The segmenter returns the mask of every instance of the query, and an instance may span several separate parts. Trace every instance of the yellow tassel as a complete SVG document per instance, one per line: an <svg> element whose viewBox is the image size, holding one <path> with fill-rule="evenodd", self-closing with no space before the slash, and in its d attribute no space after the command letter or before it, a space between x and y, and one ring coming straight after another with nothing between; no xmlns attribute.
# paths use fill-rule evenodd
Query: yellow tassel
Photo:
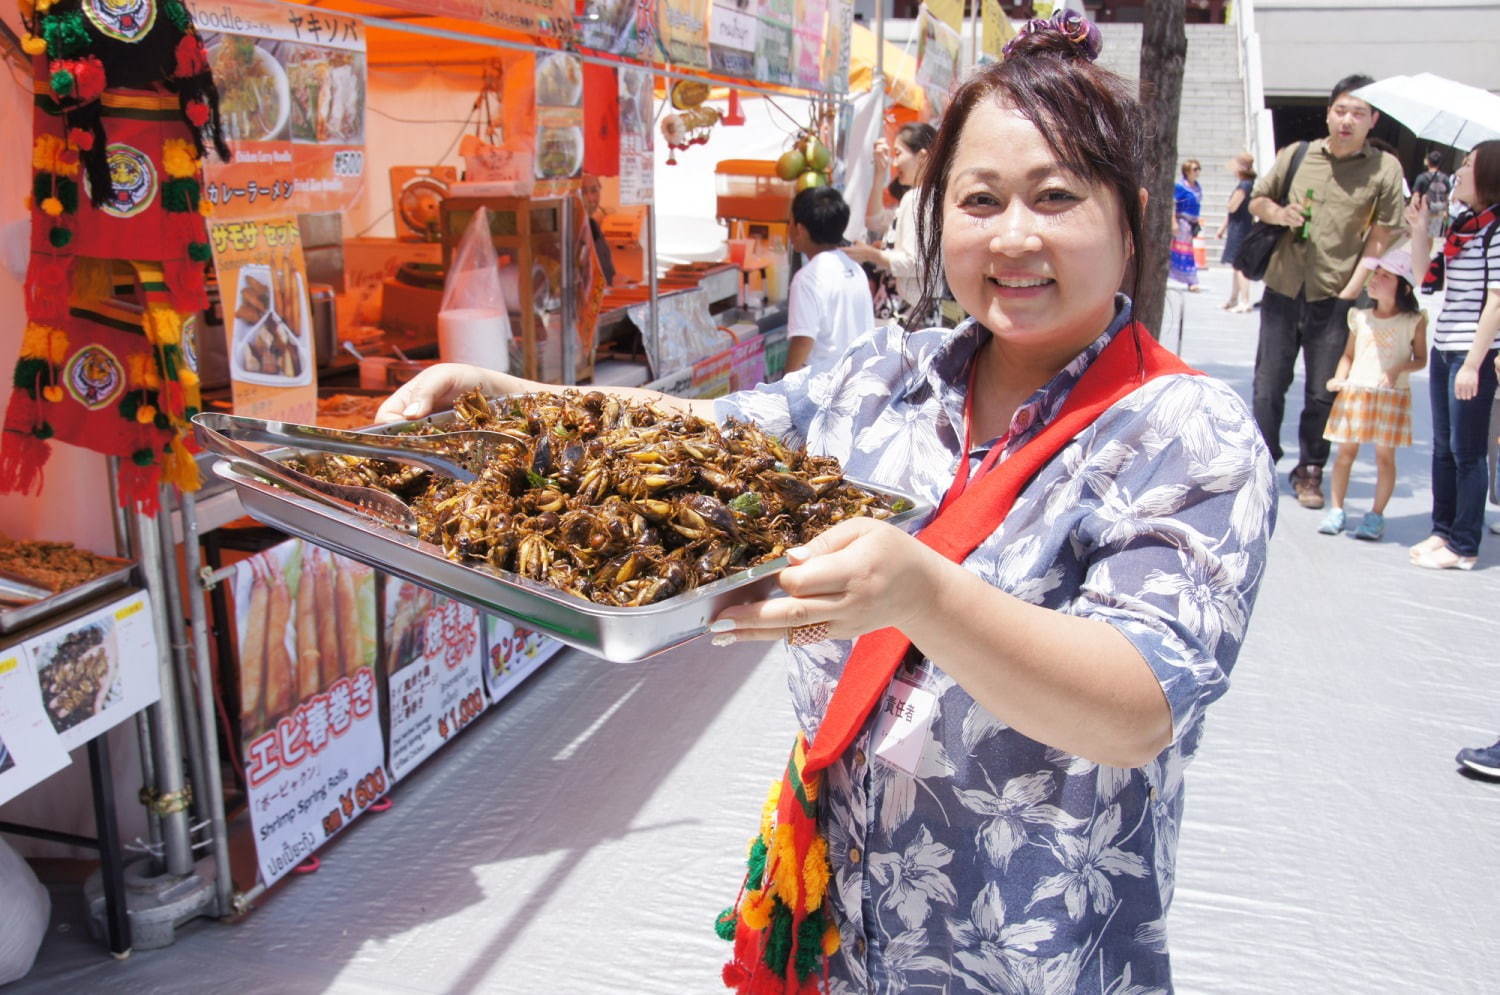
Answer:
<svg viewBox="0 0 1500 995"><path fill-rule="evenodd" d="M160 385L160 378L154 358L148 354L136 354L128 357L126 361L127 367L127 383L131 388L156 390Z"/></svg>
<svg viewBox="0 0 1500 995"><path fill-rule="evenodd" d="M795 908L797 901L798 878L800 869L796 860L794 837L794 827L789 825L776 826L768 867L772 878L772 890L789 906Z"/></svg>
<svg viewBox="0 0 1500 995"><path fill-rule="evenodd" d="M805 910L810 913L821 907L829 880L829 873L826 840L819 835L813 839L805 859L803 869L803 882L805 890Z"/></svg>
<svg viewBox="0 0 1500 995"><path fill-rule="evenodd" d="M153 422L157 413L156 409L153 405L146 404L139 407L136 412L135 419L139 424L149 424Z"/></svg>
<svg viewBox="0 0 1500 995"><path fill-rule="evenodd" d="M33 144L33 155L32 164L34 169L41 171L58 172L57 163L66 148L64 140L54 135L44 134L36 137Z"/></svg>
<svg viewBox="0 0 1500 995"><path fill-rule="evenodd" d="M173 485L184 491L194 491L200 487L201 481L197 465L184 443L185 433L179 433L172 446L170 452L166 453L163 464L162 477L163 482Z"/></svg>
<svg viewBox="0 0 1500 995"><path fill-rule="evenodd" d="M196 174L198 164L192 144L182 139L167 139L163 145L163 167L170 176L181 178L191 177Z"/></svg>
<svg viewBox="0 0 1500 995"><path fill-rule="evenodd" d="M26 325L23 334L20 355L24 358L42 358L53 364L60 364L67 354L69 343L67 334L59 328L33 322Z"/></svg>
<svg viewBox="0 0 1500 995"><path fill-rule="evenodd" d="M41 209L45 214L55 217L60 216L63 212L63 206L60 200L54 197L48 197L41 203Z"/></svg>
<svg viewBox="0 0 1500 995"><path fill-rule="evenodd" d="M841 938L837 925L830 923L825 930L822 937L822 949L825 955L832 956L840 950Z"/></svg>
<svg viewBox="0 0 1500 995"><path fill-rule="evenodd" d="M739 909L741 920L747 928L753 931L763 930L769 926L773 904L771 896L764 890L746 892Z"/></svg>
<svg viewBox="0 0 1500 995"><path fill-rule="evenodd" d="M28 34L23 36L22 46L23 50L26 54L35 56L45 54L46 50L46 43L44 39ZM27 0L22 0L24 6Z"/></svg>
<svg viewBox="0 0 1500 995"><path fill-rule="evenodd" d="M55 403L62 401L64 394L63 389L57 385L50 385L43 388L42 394L45 399L50 402Z"/></svg>
<svg viewBox="0 0 1500 995"><path fill-rule="evenodd" d="M74 263L71 282L71 299L86 306L95 302L101 301L113 295L113 281L110 261L79 256Z"/></svg>
<svg viewBox="0 0 1500 995"><path fill-rule="evenodd" d="M178 371L178 379L185 389L190 389L198 387L200 383L200 379L197 373L193 370L185 366L181 366Z"/></svg>
<svg viewBox="0 0 1500 995"><path fill-rule="evenodd" d="M209 202L207 198L200 198L198 206L198 211L200 215L206 218L212 216L213 212L213 205Z"/></svg>
<svg viewBox="0 0 1500 995"><path fill-rule="evenodd" d="M155 345L175 345L181 342L182 317L167 305L153 304L147 307L145 317L144 326L148 339Z"/></svg>
<svg viewBox="0 0 1500 995"><path fill-rule="evenodd" d="M760 835L769 842L772 835L772 823L779 801L779 796L782 782L778 779L772 782L767 798L763 806L760 823Z"/></svg>
<svg viewBox="0 0 1500 995"><path fill-rule="evenodd" d="M44 13L50 10L55 0L31 0L36 13Z"/></svg>

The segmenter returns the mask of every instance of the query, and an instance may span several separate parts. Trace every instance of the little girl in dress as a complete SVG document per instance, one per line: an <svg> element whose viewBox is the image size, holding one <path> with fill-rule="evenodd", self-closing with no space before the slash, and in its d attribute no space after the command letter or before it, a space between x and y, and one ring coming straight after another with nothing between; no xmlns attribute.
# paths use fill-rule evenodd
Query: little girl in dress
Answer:
<svg viewBox="0 0 1500 995"><path fill-rule="evenodd" d="M1374 302L1373 308L1352 308L1348 313L1349 333L1346 348L1328 388L1337 393L1323 436L1338 446L1331 478L1330 506L1317 531L1324 534L1338 534L1346 527L1346 514L1343 507L1351 470L1362 443L1371 443L1375 446L1377 477L1373 505L1353 534L1356 538L1374 541L1382 538L1385 525L1383 514L1396 480L1395 448L1411 444L1411 396L1407 375L1426 366L1426 317L1413 292L1409 254L1405 249L1382 256L1368 282L1368 293Z"/></svg>

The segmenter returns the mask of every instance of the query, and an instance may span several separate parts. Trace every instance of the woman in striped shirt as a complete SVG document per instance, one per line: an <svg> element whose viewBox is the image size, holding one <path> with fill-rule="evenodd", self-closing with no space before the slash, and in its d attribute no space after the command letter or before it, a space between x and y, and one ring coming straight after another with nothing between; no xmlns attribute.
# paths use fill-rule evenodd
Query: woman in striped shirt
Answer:
<svg viewBox="0 0 1500 995"><path fill-rule="evenodd" d="M1429 264L1444 271L1447 291L1433 336L1429 368L1434 439L1432 457L1432 535L1410 549L1414 564L1431 569L1472 569L1477 557L1487 490L1487 438L1489 418L1497 384L1497 356L1500 352L1500 203L1500 141L1486 141L1473 148L1456 174L1454 196L1469 208L1453 224L1440 255ZM1425 205L1415 204L1406 210L1414 272L1429 263L1430 244Z"/></svg>

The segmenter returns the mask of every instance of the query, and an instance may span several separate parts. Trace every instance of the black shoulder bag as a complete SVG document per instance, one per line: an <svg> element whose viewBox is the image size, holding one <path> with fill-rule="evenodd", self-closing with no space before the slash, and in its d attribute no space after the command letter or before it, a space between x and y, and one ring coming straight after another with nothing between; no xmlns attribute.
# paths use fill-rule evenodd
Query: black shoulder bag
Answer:
<svg viewBox="0 0 1500 995"><path fill-rule="evenodd" d="M1270 224L1257 219L1246 233L1232 262L1233 267L1250 280L1262 280L1274 252L1283 234L1287 232L1287 226ZM1293 155L1277 202L1283 206L1287 203L1295 176L1309 145L1308 141L1302 141Z"/></svg>

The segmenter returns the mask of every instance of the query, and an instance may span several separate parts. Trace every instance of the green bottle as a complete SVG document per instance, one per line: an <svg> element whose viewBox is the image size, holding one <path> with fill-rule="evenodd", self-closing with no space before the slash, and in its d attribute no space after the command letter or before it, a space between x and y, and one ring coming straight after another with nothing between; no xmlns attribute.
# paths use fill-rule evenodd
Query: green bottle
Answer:
<svg viewBox="0 0 1500 995"><path fill-rule="evenodd" d="M1310 226L1312 215L1312 204L1314 200L1314 190L1309 187L1302 208L1302 213L1304 220L1297 237L1300 240L1305 241L1310 238Z"/></svg>

